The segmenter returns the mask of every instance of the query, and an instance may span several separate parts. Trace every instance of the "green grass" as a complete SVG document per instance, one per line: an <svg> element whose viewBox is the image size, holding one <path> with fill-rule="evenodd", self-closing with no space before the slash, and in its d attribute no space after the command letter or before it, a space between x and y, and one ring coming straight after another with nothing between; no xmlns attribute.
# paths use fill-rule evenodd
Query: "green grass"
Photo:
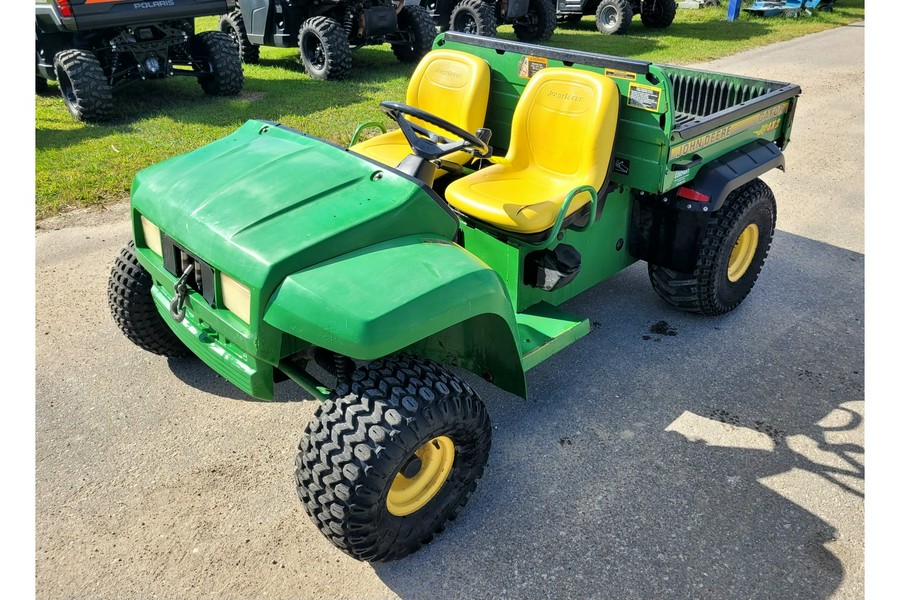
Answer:
<svg viewBox="0 0 900 600"><path fill-rule="evenodd" d="M100 205L126 200L132 177L142 168L203 145L228 134L250 118L272 120L346 146L356 125L367 120L386 121L377 104L384 100L402 100L412 65L398 63L389 46L367 47L354 54L352 76L343 82L315 81L304 74L292 49L262 48L261 65L245 65L245 88L239 98L207 98L192 77L133 84L115 95L116 121L102 125L87 125L74 121L66 110L54 83L45 95L36 95L36 219L48 217L74 208ZM679 10L672 26L664 31L646 29L636 17L627 36L604 36L597 33L592 17L558 27L548 45L672 64L687 64L709 60L864 19L864 0L838 0L834 13L822 13L797 19L746 17L728 24L724 7L698 10ZM213 29L218 21L211 17L198 20L198 30ZM502 26L499 36L514 39L511 26Z"/></svg>

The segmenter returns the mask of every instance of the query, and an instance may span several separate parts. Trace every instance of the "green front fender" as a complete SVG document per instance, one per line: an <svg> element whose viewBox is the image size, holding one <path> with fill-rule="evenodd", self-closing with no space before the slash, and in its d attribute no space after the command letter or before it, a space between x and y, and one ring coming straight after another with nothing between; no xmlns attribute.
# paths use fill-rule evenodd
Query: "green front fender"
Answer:
<svg viewBox="0 0 900 600"><path fill-rule="evenodd" d="M316 265L287 277L271 298L263 318L267 323L304 341L359 360L371 360L405 350L446 363L457 364L524 398L526 387L514 312L506 289L497 273L463 248L442 238L408 236L371 246Z"/></svg>

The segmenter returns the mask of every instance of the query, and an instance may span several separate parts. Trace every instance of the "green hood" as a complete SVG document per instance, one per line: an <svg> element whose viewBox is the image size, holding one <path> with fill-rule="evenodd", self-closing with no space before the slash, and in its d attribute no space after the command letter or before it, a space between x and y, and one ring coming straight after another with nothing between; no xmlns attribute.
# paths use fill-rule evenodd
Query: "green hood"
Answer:
<svg viewBox="0 0 900 600"><path fill-rule="evenodd" d="M234 133L199 149L145 169L136 175L132 189L132 206L188 251L267 296L290 273L381 241L421 233L452 239L458 224L451 212L440 205L414 180L384 168L357 155L313 137L271 123L249 121Z"/></svg>

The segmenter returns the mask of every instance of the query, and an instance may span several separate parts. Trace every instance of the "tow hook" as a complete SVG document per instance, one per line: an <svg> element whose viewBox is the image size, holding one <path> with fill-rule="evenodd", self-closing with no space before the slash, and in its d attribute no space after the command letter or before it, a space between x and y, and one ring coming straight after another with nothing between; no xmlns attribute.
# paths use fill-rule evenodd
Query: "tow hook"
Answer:
<svg viewBox="0 0 900 600"><path fill-rule="evenodd" d="M175 296L171 302L169 308L171 315L176 322L182 322L185 316L184 303L188 293L187 280L194 270L194 264L190 262L181 276L174 286Z"/></svg>

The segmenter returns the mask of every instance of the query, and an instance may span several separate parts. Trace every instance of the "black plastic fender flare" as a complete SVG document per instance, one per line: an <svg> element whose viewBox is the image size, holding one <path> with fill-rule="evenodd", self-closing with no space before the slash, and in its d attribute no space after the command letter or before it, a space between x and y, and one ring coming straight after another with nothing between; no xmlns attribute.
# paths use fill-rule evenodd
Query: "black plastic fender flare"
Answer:
<svg viewBox="0 0 900 600"><path fill-rule="evenodd" d="M719 209L732 191L771 170L777 168L784 171L785 159L779 147L773 142L762 140L755 140L714 160L700 168L695 178L684 186L709 197L709 210L713 212Z"/></svg>
<svg viewBox="0 0 900 600"><path fill-rule="evenodd" d="M780 148L772 141L755 140L712 161L700 168L695 178L681 186L708 197L708 201L679 197L677 190L666 195L661 203L658 195L636 194L629 230L629 252L635 257L663 267L682 272L692 272L696 263L703 234L710 218L724 203L729 194L773 168L784 170L785 160Z"/></svg>

